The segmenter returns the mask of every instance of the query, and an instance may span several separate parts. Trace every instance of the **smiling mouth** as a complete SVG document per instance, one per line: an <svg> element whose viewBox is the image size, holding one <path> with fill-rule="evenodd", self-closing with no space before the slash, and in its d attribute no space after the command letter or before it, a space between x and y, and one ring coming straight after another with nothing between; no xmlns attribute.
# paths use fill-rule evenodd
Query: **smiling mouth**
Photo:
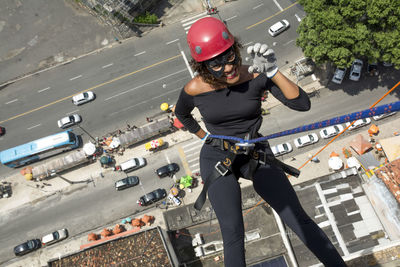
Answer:
<svg viewBox="0 0 400 267"><path fill-rule="evenodd" d="M237 69L235 68L232 72L225 74L225 75L227 79L232 79L236 77L237 75Z"/></svg>

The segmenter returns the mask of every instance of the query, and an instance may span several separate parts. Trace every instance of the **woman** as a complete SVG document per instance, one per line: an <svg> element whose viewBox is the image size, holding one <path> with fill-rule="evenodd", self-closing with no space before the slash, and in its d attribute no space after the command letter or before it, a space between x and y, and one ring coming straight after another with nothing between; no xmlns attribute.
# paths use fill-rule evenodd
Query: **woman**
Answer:
<svg viewBox="0 0 400 267"><path fill-rule="evenodd" d="M269 156L273 153L267 144L257 144L256 148L238 147L229 140L208 138L208 134L191 115L191 111L197 106L210 134L252 139L259 136L258 131L262 122L261 109L261 99L267 89L286 106L299 111L308 111L311 104L306 93L282 74L277 67L274 52L265 45L256 44L247 48L253 60L253 65L247 66L241 64L240 45L222 22L217 19L209 17L199 20L191 26L187 38L193 59L192 66L198 74L182 90L175 109L175 114L189 131L205 141L200 154L200 170L209 199L218 219L223 237L225 266L245 266L244 237L244 229L241 205L241 194L238 177L251 178L255 191L279 214L282 219L301 239L325 266L346 266L339 254L322 230L310 219L301 206L296 195L283 170L296 173L286 165ZM262 155L266 155L264 162L260 160L256 161L253 152L257 149Z"/></svg>

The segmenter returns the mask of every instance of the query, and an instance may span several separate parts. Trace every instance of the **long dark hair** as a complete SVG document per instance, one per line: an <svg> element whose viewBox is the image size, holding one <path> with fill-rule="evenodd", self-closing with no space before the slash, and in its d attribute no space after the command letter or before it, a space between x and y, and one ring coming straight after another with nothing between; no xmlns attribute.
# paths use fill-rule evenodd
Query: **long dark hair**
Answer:
<svg viewBox="0 0 400 267"><path fill-rule="evenodd" d="M204 81L205 82L211 85L212 87L217 88L226 86L227 84L214 76L210 73L206 66L204 62L198 62L193 59L189 62L194 71L197 72L199 76L201 76ZM242 60L240 53L240 50L243 46L235 36L234 40L234 44L232 46L238 59L237 66L241 66Z"/></svg>

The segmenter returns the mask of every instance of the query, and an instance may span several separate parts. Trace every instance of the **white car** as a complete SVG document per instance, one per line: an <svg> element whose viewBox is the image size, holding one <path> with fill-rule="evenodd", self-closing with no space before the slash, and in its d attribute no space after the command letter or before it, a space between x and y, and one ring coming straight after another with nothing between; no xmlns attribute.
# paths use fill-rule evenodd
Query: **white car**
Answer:
<svg viewBox="0 0 400 267"><path fill-rule="evenodd" d="M363 61L359 59L355 59L352 64L350 71L349 79L353 81L359 81L360 78L363 65Z"/></svg>
<svg viewBox="0 0 400 267"><path fill-rule="evenodd" d="M292 151L292 145L291 147L290 143L286 142L286 143L275 145L277 146L272 146L271 149L273 153L275 156L279 156L285 154L286 154Z"/></svg>
<svg viewBox="0 0 400 267"><path fill-rule="evenodd" d="M335 71L334 76L333 74L332 82L336 83L337 84L341 84L344 78L345 74L347 70L347 68L337 68Z"/></svg>
<svg viewBox="0 0 400 267"><path fill-rule="evenodd" d="M305 135L298 138L294 140L294 143L297 148L303 147L314 143L318 142L319 139L317 135L318 134L312 133Z"/></svg>
<svg viewBox="0 0 400 267"><path fill-rule="evenodd" d="M53 232L46 235L41 238L42 245L49 245L60 241L67 238L68 236L68 232L66 228L59 230Z"/></svg>
<svg viewBox="0 0 400 267"><path fill-rule="evenodd" d="M371 119L369 118L366 118L362 119L356 120L354 124L347 129L352 130L353 130L357 128L362 127L369 124L370 122L371 124ZM352 123L350 122L346 122L346 127L350 125Z"/></svg>
<svg viewBox="0 0 400 267"><path fill-rule="evenodd" d="M287 29L290 25L288 21L286 20L282 20L272 25L268 30L269 34L274 37L276 36Z"/></svg>
<svg viewBox="0 0 400 267"><path fill-rule="evenodd" d="M375 120L379 120L393 115L397 113L396 112L392 112L390 113L386 113L379 115L373 116L374 121Z"/></svg>
<svg viewBox="0 0 400 267"><path fill-rule="evenodd" d="M59 128L60 128L64 129L74 125L81 122L82 121L81 116L77 114L73 114L73 115L68 116L61 119L57 121Z"/></svg>
<svg viewBox="0 0 400 267"><path fill-rule="evenodd" d="M338 124L336 125L330 126L325 128L320 131L320 136L325 139L335 136L340 133L344 129L342 125Z"/></svg>
<svg viewBox="0 0 400 267"><path fill-rule="evenodd" d="M72 103L76 105L80 105L91 101L95 99L95 95L92 91L88 91L76 95L72 97Z"/></svg>

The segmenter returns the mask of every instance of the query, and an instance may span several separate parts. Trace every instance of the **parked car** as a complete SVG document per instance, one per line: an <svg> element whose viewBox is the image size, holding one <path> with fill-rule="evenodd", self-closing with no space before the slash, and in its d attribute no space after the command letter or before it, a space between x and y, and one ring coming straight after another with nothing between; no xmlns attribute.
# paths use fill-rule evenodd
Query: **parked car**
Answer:
<svg viewBox="0 0 400 267"><path fill-rule="evenodd" d="M305 135L295 139L294 142L295 146L298 148L302 147L318 142L319 139L317 135L318 134L312 133Z"/></svg>
<svg viewBox="0 0 400 267"><path fill-rule="evenodd" d="M332 80L332 82L333 82L337 84L341 84L344 78L345 74L347 70L347 68L337 68L334 73Z"/></svg>
<svg viewBox="0 0 400 267"><path fill-rule="evenodd" d="M320 131L320 136L325 139L332 137L340 133L344 129L342 125L338 124L336 125L330 126L325 128Z"/></svg>
<svg viewBox="0 0 400 267"><path fill-rule="evenodd" d="M68 233L67 229L64 228L53 232L46 235L41 238L41 242L43 246L52 244L60 241L67 238L68 237Z"/></svg>
<svg viewBox="0 0 400 267"><path fill-rule="evenodd" d="M146 206L156 202L166 197L167 195L167 193L165 189L161 189L159 188L141 197L140 198L137 202L140 206Z"/></svg>
<svg viewBox="0 0 400 267"><path fill-rule="evenodd" d="M72 103L76 105L80 105L91 101L95 99L95 95L92 91L88 91L76 95L72 97Z"/></svg>
<svg viewBox="0 0 400 267"><path fill-rule="evenodd" d="M179 165L175 163L170 163L172 164L168 164L159 168L155 171L157 175L161 178L168 176L172 176L173 175L180 170Z"/></svg>
<svg viewBox="0 0 400 267"><path fill-rule="evenodd" d="M375 120L379 120L393 115L397 113L396 112L392 112L390 113L386 113L379 115L373 116L374 121Z"/></svg>
<svg viewBox="0 0 400 267"><path fill-rule="evenodd" d="M146 165L146 161L143 157L140 157L136 158L132 158L120 164L120 169L125 172L129 172L140 168Z"/></svg>
<svg viewBox="0 0 400 267"><path fill-rule="evenodd" d="M384 67L389 67L393 66L393 64L388 62L384 62L382 63Z"/></svg>
<svg viewBox="0 0 400 267"><path fill-rule="evenodd" d="M359 59L355 59L352 64L350 71L349 79L353 81L359 81L360 77L361 77L361 73L363 65L363 61Z"/></svg>
<svg viewBox="0 0 400 267"><path fill-rule="evenodd" d="M0 126L0 136L3 136L4 135L6 131L5 128Z"/></svg>
<svg viewBox="0 0 400 267"><path fill-rule="evenodd" d="M23 243L18 245L19 246L14 247L14 254L17 256L21 256L31 252L40 248L41 247L41 243L40 239L31 239L33 240L29 240Z"/></svg>
<svg viewBox="0 0 400 267"><path fill-rule="evenodd" d="M348 128L350 130L354 130L354 129L362 127L369 124L370 122L371 124L371 119L369 118L364 118L362 119L356 120L355 123ZM350 122L346 122L346 127L350 125L352 123Z"/></svg>
<svg viewBox="0 0 400 267"><path fill-rule="evenodd" d="M73 114L73 115L68 116L61 119L57 121L59 128L60 128L64 129L72 126L76 124L81 122L82 121L81 116L77 114Z"/></svg>
<svg viewBox="0 0 400 267"><path fill-rule="evenodd" d="M276 36L290 27L290 25L288 21L286 20L282 20L272 25L268 30L269 34L274 37Z"/></svg>
<svg viewBox="0 0 400 267"><path fill-rule="evenodd" d="M272 146L271 149L273 153L275 156L279 156L285 154L286 154L292 151L292 147L289 142L288 144L286 141L286 143L275 145L277 146Z"/></svg>
<svg viewBox="0 0 400 267"><path fill-rule="evenodd" d="M118 190L122 190L127 188L132 187L138 184L139 184L139 177L137 176L130 176L119 180L115 182L115 189Z"/></svg>
<svg viewBox="0 0 400 267"><path fill-rule="evenodd" d="M368 63L367 67L367 71L370 76L375 76L379 75L378 65L379 64L375 62L373 63Z"/></svg>

